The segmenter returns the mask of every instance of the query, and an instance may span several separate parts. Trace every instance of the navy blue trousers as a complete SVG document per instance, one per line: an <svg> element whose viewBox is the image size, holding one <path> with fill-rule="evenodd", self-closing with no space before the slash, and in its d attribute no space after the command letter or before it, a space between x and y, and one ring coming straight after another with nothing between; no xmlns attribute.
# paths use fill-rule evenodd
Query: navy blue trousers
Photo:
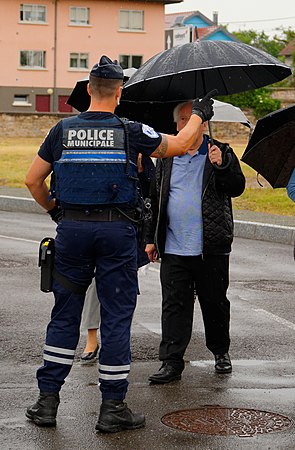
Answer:
<svg viewBox="0 0 295 450"><path fill-rule="evenodd" d="M74 283L89 287L95 272L97 292L101 308L101 346L99 356L99 374L100 388L103 399L124 399L127 391L128 385L127 377L129 373L131 360L130 347L130 333L132 318L136 303L138 289L137 270L137 252L136 229L132 224L126 221L104 222L95 222L63 220L57 227L57 234L55 242L55 269ZM55 302L47 329L43 366L38 369L37 375L39 390L45 392L59 392L72 366L76 349L80 335L80 325L85 296L81 294L74 294L54 280L53 287Z"/></svg>
<svg viewBox="0 0 295 450"><path fill-rule="evenodd" d="M169 254L164 254L162 259L160 272L162 291L162 338L159 351L159 359L170 364L180 371L184 370L184 354L191 338L194 308L194 295L196 291L200 305L203 318L207 348L214 354L222 354L228 351L230 344L229 328L230 324L230 303L226 295L229 283L229 255L206 255L203 260L201 256L181 256Z"/></svg>

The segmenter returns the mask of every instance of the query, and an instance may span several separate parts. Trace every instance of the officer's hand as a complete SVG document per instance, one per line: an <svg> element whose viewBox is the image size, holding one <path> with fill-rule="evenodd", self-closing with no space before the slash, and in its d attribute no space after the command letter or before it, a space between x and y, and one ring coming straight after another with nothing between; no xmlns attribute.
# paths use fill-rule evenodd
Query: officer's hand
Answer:
<svg viewBox="0 0 295 450"><path fill-rule="evenodd" d="M219 92L215 89L204 96L202 100L196 99L193 101L192 108L192 114L196 114L197 115L201 118L202 122L203 123L209 120L213 117L214 114L213 109L213 101L211 98L212 96L217 94Z"/></svg>
<svg viewBox="0 0 295 450"><path fill-rule="evenodd" d="M60 206L55 205L51 210L47 211L47 212L51 217L51 218L54 222L58 224L62 219L63 214Z"/></svg>

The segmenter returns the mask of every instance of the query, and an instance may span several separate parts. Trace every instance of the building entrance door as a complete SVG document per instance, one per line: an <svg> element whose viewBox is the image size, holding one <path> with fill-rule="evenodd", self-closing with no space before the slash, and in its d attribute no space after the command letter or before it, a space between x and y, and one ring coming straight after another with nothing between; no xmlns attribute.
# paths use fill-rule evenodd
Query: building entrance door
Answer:
<svg viewBox="0 0 295 450"><path fill-rule="evenodd" d="M50 95L36 95L36 111L39 112L50 112Z"/></svg>
<svg viewBox="0 0 295 450"><path fill-rule="evenodd" d="M72 106L66 103L68 99L69 96L63 95L59 95L58 98L58 111L61 112L72 112Z"/></svg>

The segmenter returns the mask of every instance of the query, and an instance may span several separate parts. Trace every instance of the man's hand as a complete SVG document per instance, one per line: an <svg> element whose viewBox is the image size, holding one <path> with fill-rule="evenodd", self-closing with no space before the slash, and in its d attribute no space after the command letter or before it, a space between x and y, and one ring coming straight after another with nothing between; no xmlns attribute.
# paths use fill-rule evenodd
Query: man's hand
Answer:
<svg viewBox="0 0 295 450"><path fill-rule="evenodd" d="M217 94L218 92L217 90L213 90L204 96L202 100L199 100L198 98L193 101L192 108L192 114L198 115L201 119L203 123L209 120L213 117L214 114L213 109L213 101L211 98L212 96Z"/></svg>
<svg viewBox="0 0 295 450"><path fill-rule="evenodd" d="M156 248L154 244L147 244L145 248L145 252L146 252L150 262L154 262L157 258L158 255L157 254Z"/></svg>
<svg viewBox="0 0 295 450"><path fill-rule="evenodd" d="M58 224L62 219L63 215L62 210L60 206L55 205L51 210L47 211L47 212L51 217L51 218L54 222Z"/></svg>
<svg viewBox="0 0 295 450"><path fill-rule="evenodd" d="M223 165L222 164L222 153L220 149L216 145L212 145L208 144L208 156L211 163L212 164L216 164L219 166Z"/></svg>

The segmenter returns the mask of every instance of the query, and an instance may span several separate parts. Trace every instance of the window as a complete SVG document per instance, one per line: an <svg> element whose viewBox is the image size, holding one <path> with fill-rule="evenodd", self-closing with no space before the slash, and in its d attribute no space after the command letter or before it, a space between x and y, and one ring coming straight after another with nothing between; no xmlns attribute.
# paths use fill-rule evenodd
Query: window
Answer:
<svg viewBox="0 0 295 450"><path fill-rule="evenodd" d="M142 64L142 56L136 55L119 55L119 62L123 69L132 68L130 67L139 68Z"/></svg>
<svg viewBox="0 0 295 450"><path fill-rule="evenodd" d="M132 11L125 10L121 10L119 13L119 29L122 30L133 31L137 31L144 30L144 11L140 11L130 10Z"/></svg>
<svg viewBox="0 0 295 450"><path fill-rule="evenodd" d="M46 22L46 6L30 4L21 4L20 7L20 21L23 22L44 23Z"/></svg>
<svg viewBox="0 0 295 450"><path fill-rule="evenodd" d="M18 94L16 95L14 95L13 107L14 106L33 106L31 105L33 104L29 103L29 99L28 95L24 95Z"/></svg>
<svg viewBox="0 0 295 450"><path fill-rule="evenodd" d="M75 69L88 69L88 53L71 53L70 56L70 68Z"/></svg>
<svg viewBox="0 0 295 450"><path fill-rule="evenodd" d="M70 7L70 24L81 25L89 25L89 8L83 7Z"/></svg>
<svg viewBox="0 0 295 450"><path fill-rule="evenodd" d="M20 54L20 65L21 67L34 68L45 68L45 58L46 52L44 51L36 51L28 50L26 51L21 51Z"/></svg>

